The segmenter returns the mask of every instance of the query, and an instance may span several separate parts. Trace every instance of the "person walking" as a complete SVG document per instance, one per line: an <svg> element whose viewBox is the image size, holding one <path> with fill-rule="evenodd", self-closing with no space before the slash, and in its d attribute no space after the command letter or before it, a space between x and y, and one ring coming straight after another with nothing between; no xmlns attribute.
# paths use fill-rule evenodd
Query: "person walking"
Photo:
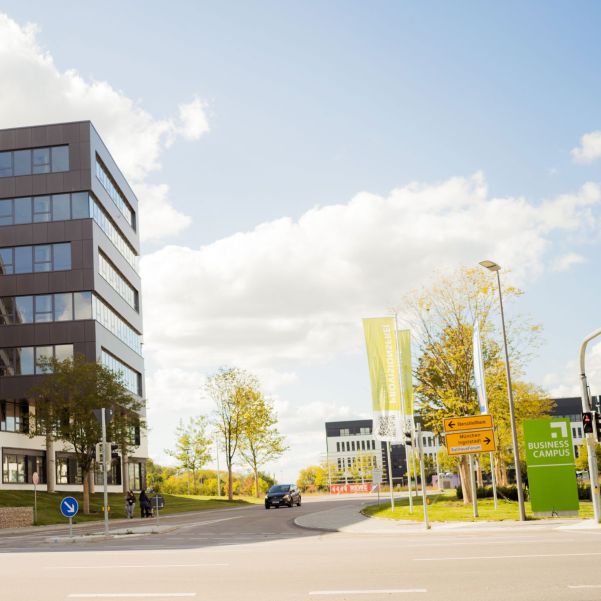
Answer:
<svg viewBox="0 0 601 601"><path fill-rule="evenodd" d="M141 514L141 518L150 517L150 501L146 493L146 489L142 489L139 496Z"/></svg>
<svg viewBox="0 0 601 601"><path fill-rule="evenodd" d="M128 519L133 519L134 516L135 502L136 501L135 496L132 490L128 490L126 497L125 503L126 515Z"/></svg>

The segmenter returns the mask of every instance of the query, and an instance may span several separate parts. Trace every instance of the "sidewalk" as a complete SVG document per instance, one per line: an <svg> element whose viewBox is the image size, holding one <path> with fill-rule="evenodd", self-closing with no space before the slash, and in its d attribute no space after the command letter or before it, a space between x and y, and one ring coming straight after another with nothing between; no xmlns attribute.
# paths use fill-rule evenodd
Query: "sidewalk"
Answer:
<svg viewBox="0 0 601 601"><path fill-rule="evenodd" d="M370 503L365 503L361 505L354 503L298 517L293 521L296 525L303 528L334 532L339 532L357 534L389 534L416 533L425 530L424 522L367 517L360 513L362 508ZM526 530L539 531L543 529L572 530L596 530L601 531L601 527L591 519L586 520L574 519L559 519L555 518L523 522L506 520L502 521L452 522L431 522L431 530L440 531L495 531ZM422 510L419 506L415 511L418 516L422 516Z"/></svg>

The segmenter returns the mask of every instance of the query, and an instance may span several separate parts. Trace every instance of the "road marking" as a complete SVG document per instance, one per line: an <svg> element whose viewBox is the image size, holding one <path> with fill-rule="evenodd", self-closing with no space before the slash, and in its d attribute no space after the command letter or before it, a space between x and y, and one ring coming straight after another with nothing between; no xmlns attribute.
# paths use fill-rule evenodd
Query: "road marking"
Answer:
<svg viewBox="0 0 601 601"><path fill-rule="evenodd" d="M485 560L508 559L544 558L565 557L601 556L601 552L592 552L588 553L573 553L551 554L533 554L511 555L481 556L462 556L433 558L414 558L413 561L446 561L469 560Z"/></svg>
<svg viewBox="0 0 601 601"><path fill-rule="evenodd" d="M601 588L601 585L568 585L568 588L571 589L584 589Z"/></svg>
<svg viewBox="0 0 601 601"><path fill-rule="evenodd" d="M95 565L73 566L44 566L44 569L53 570L86 569L121 569L144 568L175 568L198 567L212 567L229 566L229 563L193 563L189 564L153 564L125 565Z"/></svg>
<svg viewBox="0 0 601 601"><path fill-rule="evenodd" d="M195 597L196 593L191 593L73 593L68 595L69 598L166 598Z"/></svg>
<svg viewBox="0 0 601 601"><path fill-rule="evenodd" d="M363 590L341 590L319 591L313 591L309 592L309 595L317 596L320 595L351 595L355 594L359 595L372 594L370 595L381 594L393 594L416 593L426 593L427 589L367 589Z"/></svg>

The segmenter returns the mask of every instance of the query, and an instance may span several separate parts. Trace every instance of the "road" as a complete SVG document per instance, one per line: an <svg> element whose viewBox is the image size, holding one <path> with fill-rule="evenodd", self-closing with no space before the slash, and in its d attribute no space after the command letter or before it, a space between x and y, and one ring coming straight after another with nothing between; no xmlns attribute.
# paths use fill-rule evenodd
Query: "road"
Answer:
<svg viewBox="0 0 601 601"><path fill-rule="evenodd" d="M162 521L179 525L177 529L163 534L72 545L55 545L45 542L47 534L0 536L0 600L5 601L62 601L74 599L142 599L212 601L273 601L419 599L425 601L472 599L479 601L524 600L598 601L601 597L601 530L562 530L546 525L477 530L408 530L400 534L345 534L303 529L294 525L294 517L331 509L336 506L361 505L361 500L307 501L302 507L266 510L260 506L227 509L175 516Z"/></svg>

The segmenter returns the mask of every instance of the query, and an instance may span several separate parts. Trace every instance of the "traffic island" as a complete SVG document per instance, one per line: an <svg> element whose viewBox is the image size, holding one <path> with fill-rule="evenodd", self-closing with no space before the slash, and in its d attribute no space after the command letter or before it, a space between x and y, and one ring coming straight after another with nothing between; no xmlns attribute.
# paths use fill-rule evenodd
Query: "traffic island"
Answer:
<svg viewBox="0 0 601 601"><path fill-rule="evenodd" d="M93 533L70 536L53 536L46 538L46 543L57 544L65 544L84 543L101 541L118 539L135 538L155 534L164 534L176 530L178 526L161 526L154 525L150 526L144 526L118 529L110 531L108 535L101 533Z"/></svg>

